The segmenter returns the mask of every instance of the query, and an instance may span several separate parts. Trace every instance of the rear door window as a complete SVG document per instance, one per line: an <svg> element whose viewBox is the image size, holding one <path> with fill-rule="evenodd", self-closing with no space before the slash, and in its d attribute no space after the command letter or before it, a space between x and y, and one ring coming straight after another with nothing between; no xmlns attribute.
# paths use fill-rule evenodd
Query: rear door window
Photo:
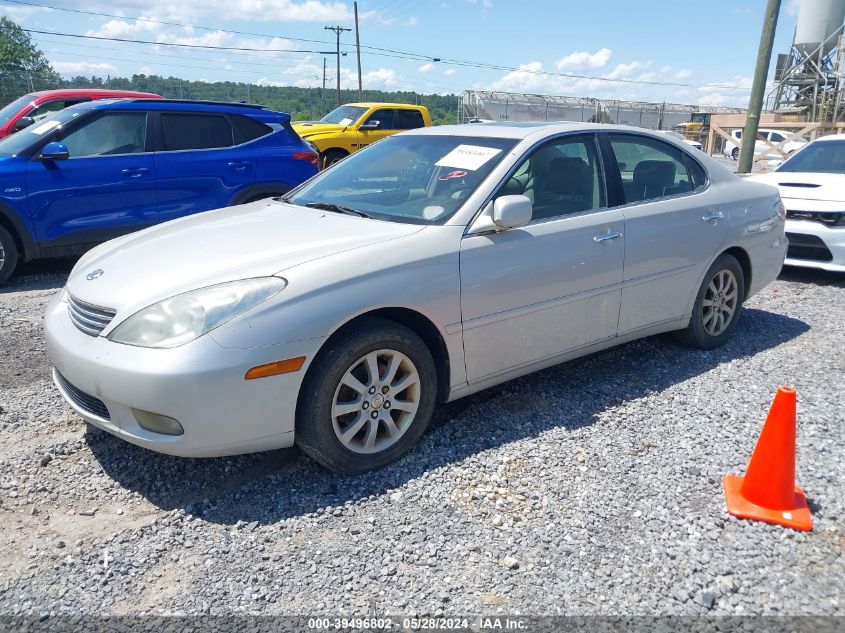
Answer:
<svg viewBox="0 0 845 633"><path fill-rule="evenodd" d="M624 192L625 204L685 193L693 190L692 180L687 167L686 156L680 149L656 139L640 136L610 134L609 140L618 164Z"/></svg>
<svg viewBox="0 0 845 633"><path fill-rule="evenodd" d="M397 129L414 129L424 127L425 125L422 113L416 110L409 110L399 109L397 112Z"/></svg>
<svg viewBox="0 0 845 633"><path fill-rule="evenodd" d="M166 112L161 114L162 138L162 151L171 151L208 149L232 147L234 140L232 126L226 116L209 114L193 114L171 113Z"/></svg>

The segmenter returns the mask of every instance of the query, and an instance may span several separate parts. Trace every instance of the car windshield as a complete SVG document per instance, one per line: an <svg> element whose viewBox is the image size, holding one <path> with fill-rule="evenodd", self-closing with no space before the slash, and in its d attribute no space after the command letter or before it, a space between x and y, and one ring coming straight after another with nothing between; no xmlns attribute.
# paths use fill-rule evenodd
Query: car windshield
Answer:
<svg viewBox="0 0 845 633"><path fill-rule="evenodd" d="M776 172L815 172L840 174L845 173L845 140L823 141L812 143L790 158L777 168Z"/></svg>
<svg viewBox="0 0 845 633"><path fill-rule="evenodd" d="M342 210L362 213L379 219L422 224L440 224L452 216L516 143L514 139L436 135L399 135L390 137L350 156L313 179L284 199L296 205L331 206Z"/></svg>
<svg viewBox="0 0 845 633"><path fill-rule="evenodd" d="M81 115L83 112L74 108L69 108L54 113L45 117L34 124L0 141L0 157L15 156L26 150L34 143L49 133Z"/></svg>
<svg viewBox="0 0 845 633"><path fill-rule="evenodd" d="M338 124L345 126L351 125L360 118L367 108L344 105L339 107L325 115L320 121L326 123Z"/></svg>
<svg viewBox="0 0 845 633"><path fill-rule="evenodd" d="M13 101L0 110L0 126L5 125L9 120L35 99L32 95L25 95Z"/></svg>

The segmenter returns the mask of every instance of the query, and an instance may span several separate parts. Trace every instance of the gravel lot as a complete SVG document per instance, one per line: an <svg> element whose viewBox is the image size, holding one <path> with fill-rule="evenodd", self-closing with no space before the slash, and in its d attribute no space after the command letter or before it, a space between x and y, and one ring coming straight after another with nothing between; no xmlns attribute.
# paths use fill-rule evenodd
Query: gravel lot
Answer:
<svg viewBox="0 0 845 633"><path fill-rule="evenodd" d="M733 341L716 352L678 348L669 337L651 338L545 371L438 408L433 426L412 455L378 472L354 478L331 475L292 449L242 457L196 460L169 457L142 450L84 425L51 386L40 318L49 299L62 285L70 264L31 265L0 293L0 561L0 615L206 613L363 615L375 614L845 614L845 450L843 446L845 355L845 277L791 269L748 304ZM725 513L721 476L743 471L778 384L796 385L799 396L798 478L814 508L815 532L803 533L733 518Z"/></svg>

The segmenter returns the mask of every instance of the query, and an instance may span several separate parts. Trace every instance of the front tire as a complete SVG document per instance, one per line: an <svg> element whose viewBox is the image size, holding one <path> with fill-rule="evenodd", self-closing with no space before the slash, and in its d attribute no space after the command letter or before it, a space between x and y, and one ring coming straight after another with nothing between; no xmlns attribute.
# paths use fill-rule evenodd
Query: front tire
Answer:
<svg viewBox="0 0 845 633"><path fill-rule="evenodd" d="M17 266L19 257L17 246L12 235L0 225L0 285L4 285L14 271Z"/></svg>
<svg viewBox="0 0 845 633"><path fill-rule="evenodd" d="M321 155L323 167L325 169L342 160L349 155L349 154L341 150L328 150Z"/></svg>
<svg viewBox="0 0 845 633"><path fill-rule="evenodd" d="M734 161L738 161L739 155L739 151L740 151L738 147L735 147L731 152L731 157Z"/></svg>
<svg viewBox="0 0 845 633"><path fill-rule="evenodd" d="M386 319L370 318L342 332L321 351L310 368L301 392L297 411L296 442L305 453L330 470L340 473L355 474L378 468L398 459L415 445L429 423L436 400L437 376L433 359L425 343L410 329Z"/></svg>
<svg viewBox="0 0 845 633"><path fill-rule="evenodd" d="M745 280L743 270L737 259L731 255L726 253L719 256L711 266L705 276L696 298L689 326L677 335L680 341L688 346L709 350L724 344L731 336L737 324L745 295Z"/></svg>

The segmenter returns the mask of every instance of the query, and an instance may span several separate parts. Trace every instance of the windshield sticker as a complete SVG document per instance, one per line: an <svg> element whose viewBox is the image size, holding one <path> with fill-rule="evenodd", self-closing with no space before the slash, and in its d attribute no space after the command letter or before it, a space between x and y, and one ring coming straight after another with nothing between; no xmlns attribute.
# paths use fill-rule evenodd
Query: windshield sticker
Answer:
<svg viewBox="0 0 845 633"><path fill-rule="evenodd" d="M353 119L348 117L341 119L338 124L342 126L348 126L353 123Z"/></svg>
<svg viewBox="0 0 845 633"><path fill-rule="evenodd" d="M438 178L439 181L447 181L453 179L462 178L467 176L468 172L464 170L454 170Z"/></svg>
<svg viewBox="0 0 845 633"><path fill-rule="evenodd" d="M41 135L56 127L60 125L60 122L55 120L51 120L45 122L38 126L31 129L31 133L38 135Z"/></svg>
<svg viewBox="0 0 845 633"><path fill-rule="evenodd" d="M458 146L434 164L443 167L450 167L467 170L476 170L502 151L501 149L479 146L462 144Z"/></svg>

